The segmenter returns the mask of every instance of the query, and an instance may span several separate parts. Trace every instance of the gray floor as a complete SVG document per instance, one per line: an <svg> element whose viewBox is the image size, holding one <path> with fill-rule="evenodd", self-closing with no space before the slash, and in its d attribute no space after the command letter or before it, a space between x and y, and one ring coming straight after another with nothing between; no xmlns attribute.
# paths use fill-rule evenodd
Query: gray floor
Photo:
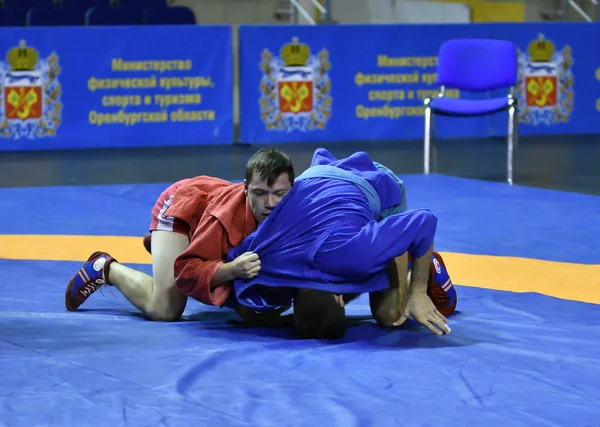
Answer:
<svg viewBox="0 0 600 427"><path fill-rule="evenodd" d="M172 182L185 177L204 174L235 180L243 179L245 162L261 145L246 146L225 146L94 150L0 153L0 187L7 187ZM520 141L517 171L514 184L600 195L600 135L583 136L522 137ZM437 173L493 181L504 181L506 166L506 145L504 139L440 141ZM309 165L312 153L316 147L325 147L340 157L362 150L370 154L374 160L384 163L400 175L423 173L423 155L422 140L413 141L363 142L318 144L313 143L272 145L292 155L298 174Z"/></svg>

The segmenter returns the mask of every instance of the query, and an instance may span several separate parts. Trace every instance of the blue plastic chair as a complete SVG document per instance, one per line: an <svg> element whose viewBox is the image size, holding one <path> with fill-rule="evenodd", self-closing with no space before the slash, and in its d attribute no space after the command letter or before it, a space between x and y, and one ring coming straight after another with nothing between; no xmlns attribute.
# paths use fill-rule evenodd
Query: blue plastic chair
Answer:
<svg viewBox="0 0 600 427"><path fill-rule="evenodd" d="M111 5L110 0L60 0L60 4L63 9L71 10L75 10L83 15L85 21L85 14L90 8L98 6L101 7L110 7Z"/></svg>
<svg viewBox="0 0 600 427"><path fill-rule="evenodd" d="M85 13L85 24L88 26L117 26L142 25L142 12L138 9L134 8L114 7L92 7Z"/></svg>
<svg viewBox="0 0 600 427"><path fill-rule="evenodd" d="M22 10L18 9L0 8L0 27L17 26L25 26L26 22L26 13Z"/></svg>
<svg viewBox="0 0 600 427"><path fill-rule="evenodd" d="M518 61L516 45L508 41L489 39L457 39L444 42L440 49L438 59L438 84L441 86L439 96L425 99L424 173L429 175L431 158L431 145L437 161L437 147L432 132L435 115L454 117L474 117L491 115L508 110L507 165L507 182L512 185L514 160L518 138L518 124L516 118L517 102L514 96L514 88L518 79ZM480 100L470 100L444 97L446 88L451 88L467 92L478 93L494 91L500 89L508 89L508 95L500 97Z"/></svg>
<svg viewBox="0 0 600 427"><path fill-rule="evenodd" d="M122 7L128 7L141 9L159 7L168 7L167 0L117 0L115 3Z"/></svg>
<svg viewBox="0 0 600 427"><path fill-rule="evenodd" d="M56 5L56 2L53 0L3 0L5 7L15 9L21 9L27 12L30 9L36 7L51 7ZM2 0L0 0L0 3L2 3Z"/></svg>
<svg viewBox="0 0 600 427"><path fill-rule="evenodd" d="M81 13L73 13L72 11L57 7L34 7L29 10L26 17L26 22L27 26L82 26L84 23L84 15Z"/></svg>
<svg viewBox="0 0 600 427"><path fill-rule="evenodd" d="M143 15L143 23L146 25L196 25L196 18L194 12L190 9L186 7L170 6L172 7L153 8L144 10Z"/></svg>

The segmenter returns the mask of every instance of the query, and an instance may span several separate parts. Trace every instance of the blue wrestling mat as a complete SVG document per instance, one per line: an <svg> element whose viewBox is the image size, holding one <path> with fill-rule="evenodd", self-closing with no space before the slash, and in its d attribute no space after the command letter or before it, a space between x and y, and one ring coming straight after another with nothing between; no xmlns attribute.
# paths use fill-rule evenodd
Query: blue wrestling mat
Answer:
<svg viewBox="0 0 600 427"><path fill-rule="evenodd" d="M80 250L85 244L42 246L84 236L93 246L98 236L138 236L140 254L154 200L168 184L0 189L0 209L5 213L0 224L0 427L83 426L312 426L445 426L600 426L600 256L596 250L600 239L600 197L433 175L427 176L405 176L409 208L428 207L440 218L436 250L446 253L449 272L458 286L458 312L449 318L452 334L440 338L411 322L403 330L387 331L373 325L366 295L348 305L349 327L346 337L335 342L294 340L287 329L254 329L242 327L235 313L189 301L182 323L156 323L147 321L113 288L96 293L74 314L64 308L64 290L69 279L89 254ZM150 265L133 257L126 264L150 274Z"/></svg>

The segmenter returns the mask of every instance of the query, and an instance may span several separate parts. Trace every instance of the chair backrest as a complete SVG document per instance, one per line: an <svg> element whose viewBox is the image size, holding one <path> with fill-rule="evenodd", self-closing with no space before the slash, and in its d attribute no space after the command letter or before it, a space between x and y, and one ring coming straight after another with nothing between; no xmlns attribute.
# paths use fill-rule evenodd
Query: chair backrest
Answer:
<svg viewBox="0 0 600 427"><path fill-rule="evenodd" d="M518 76L518 62L516 46L511 42L502 40L484 39L456 39L447 41L441 46L438 59L438 84L470 92L482 92L515 86Z"/></svg>
<svg viewBox="0 0 600 427"><path fill-rule="evenodd" d="M11 26L25 26L26 22L26 15L25 11L18 9L0 8L0 27Z"/></svg>
<svg viewBox="0 0 600 427"><path fill-rule="evenodd" d="M0 4L4 2L4 7L13 9L17 9L22 10L26 12L35 7L49 7L56 6L55 0L0 0Z"/></svg>
<svg viewBox="0 0 600 427"><path fill-rule="evenodd" d="M93 7L86 12L85 19L86 25L91 26L136 25L142 25L142 14L140 10L135 8L111 7Z"/></svg>
<svg viewBox="0 0 600 427"><path fill-rule="evenodd" d="M24 0L20 1L24 4L26 4L29 9L36 7L39 8L43 8L57 6L57 2L54 0Z"/></svg>
<svg viewBox="0 0 600 427"><path fill-rule="evenodd" d="M30 8L27 2L20 0L4 0L3 3L3 7L6 8L13 10L18 10L23 12L26 13L29 9Z"/></svg>
<svg viewBox="0 0 600 427"><path fill-rule="evenodd" d="M117 0L116 3L123 7L133 7L141 9L159 7L167 7L167 0Z"/></svg>
<svg viewBox="0 0 600 427"><path fill-rule="evenodd" d="M103 7L110 7L110 0L60 0L60 4L62 8L72 10L77 10L84 14L91 8L96 6Z"/></svg>
<svg viewBox="0 0 600 427"><path fill-rule="evenodd" d="M143 20L145 25L192 25L196 24L196 17L192 10L186 7L170 6L172 7L154 8L144 10L143 15Z"/></svg>
<svg viewBox="0 0 600 427"><path fill-rule="evenodd" d="M72 11L56 7L33 7L27 14L27 26L79 26L84 24L84 17L82 13L76 13Z"/></svg>

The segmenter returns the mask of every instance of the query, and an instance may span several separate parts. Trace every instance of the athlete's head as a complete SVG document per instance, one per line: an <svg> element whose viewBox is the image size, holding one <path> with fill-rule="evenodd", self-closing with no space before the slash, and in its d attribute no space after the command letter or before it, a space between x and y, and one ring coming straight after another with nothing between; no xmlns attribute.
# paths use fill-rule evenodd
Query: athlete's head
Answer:
<svg viewBox="0 0 600 427"><path fill-rule="evenodd" d="M245 178L246 192L250 208L255 218L259 223L265 220L273 209L291 189L295 178L294 168L290 157L281 151L276 149L268 149L264 148L255 153L248 162L246 166L246 180Z"/></svg>

